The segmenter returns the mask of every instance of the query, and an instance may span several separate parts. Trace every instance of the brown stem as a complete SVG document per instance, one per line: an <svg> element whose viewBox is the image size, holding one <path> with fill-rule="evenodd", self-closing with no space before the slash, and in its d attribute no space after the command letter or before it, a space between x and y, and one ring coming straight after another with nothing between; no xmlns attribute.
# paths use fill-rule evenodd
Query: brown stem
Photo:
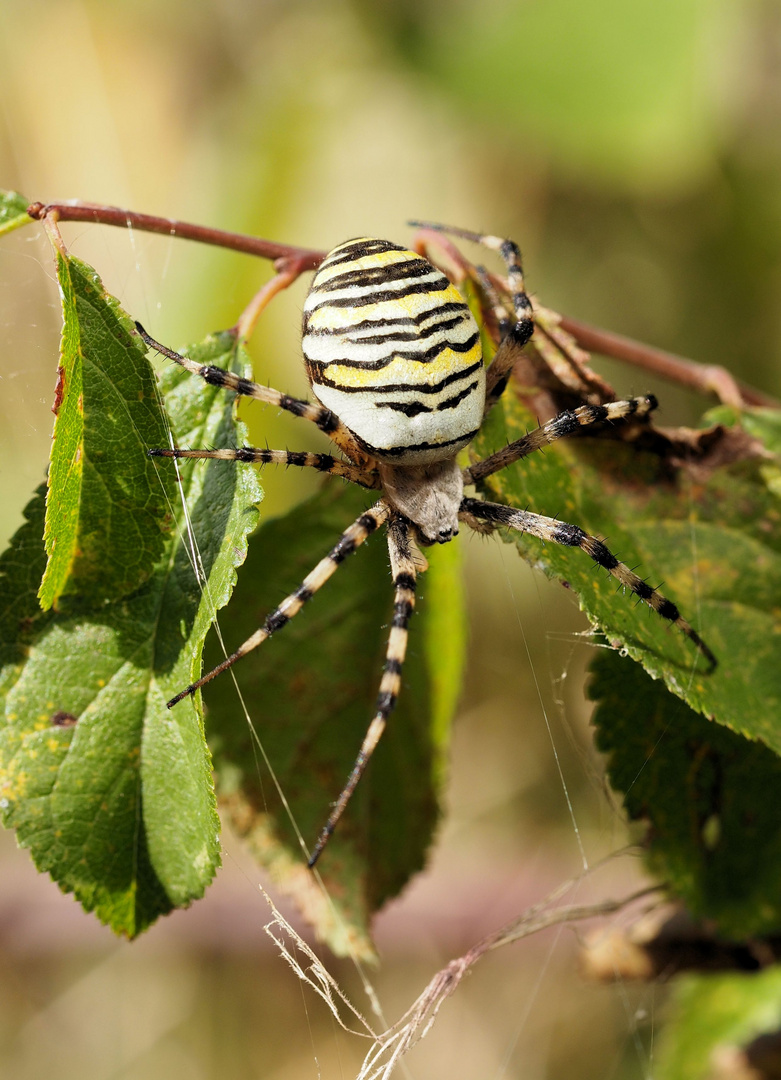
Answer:
<svg viewBox="0 0 781 1080"><path fill-rule="evenodd" d="M778 408L779 402L767 395L737 380L725 369L716 365L706 365L684 358L571 318L563 316L560 321L561 328L570 333L582 348L629 363L700 392L715 394L724 403L741 409L745 404Z"/></svg>
<svg viewBox="0 0 781 1080"><path fill-rule="evenodd" d="M58 226L59 217L56 211L51 211L43 217L43 224L51 242L62 257L67 258L67 250Z"/></svg>
<svg viewBox="0 0 781 1080"><path fill-rule="evenodd" d="M289 261L294 260L299 272L317 267L324 257L322 252L276 243L259 238L198 225L181 221L103 205L74 202L44 204L37 202L28 206L27 214L38 221L54 213L59 221L72 221L91 222L163 234L217 246L272 260L278 270L283 270Z"/></svg>
<svg viewBox="0 0 781 1080"><path fill-rule="evenodd" d="M302 260L286 260L286 268L278 273L261 287L244 310L238 320L235 328L238 340L245 343L253 332L260 316L273 298L281 291L289 287L307 267L301 265Z"/></svg>
<svg viewBox="0 0 781 1080"><path fill-rule="evenodd" d="M323 252L277 243L246 235L104 205L75 202L43 204L35 201L26 211L33 219L91 222L158 233L222 247L271 260L279 274L292 270L295 275L317 267L324 258ZM780 404L775 399L733 378L724 368L714 365L704 365L571 318L562 316L559 325L585 349L618 359L704 393L714 393L723 403L741 407L745 404L778 408ZM446 245L440 235L422 229L416 236L418 251L436 239L463 273L470 265L453 245Z"/></svg>

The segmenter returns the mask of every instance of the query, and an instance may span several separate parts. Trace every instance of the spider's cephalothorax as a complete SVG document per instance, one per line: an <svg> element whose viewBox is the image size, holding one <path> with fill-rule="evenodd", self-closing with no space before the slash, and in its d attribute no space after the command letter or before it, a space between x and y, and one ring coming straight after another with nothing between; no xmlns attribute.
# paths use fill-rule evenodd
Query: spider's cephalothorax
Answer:
<svg viewBox="0 0 781 1080"><path fill-rule="evenodd" d="M409 621L415 605L416 572L423 561L415 555L415 543L447 542L458 532L458 520L482 531L502 525L555 543L580 548L643 601L687 634L712 667L717 663L712 652L670 601L617 559L601 541L577 527L541 515L464 496L464 486L474 484L557 439L598 422L645 416L657 406L652 396L569 410L482 461L461 470L455 455L474 438L485 415L502 393L519 352L534 330L531 304L525 291L519 253L512 241L429 225L482 244L500 253L508 269L505 290L512 300L515 318L511 321L496 297L488 295L502 338L490 367L484 369L478 327L461 295L439 269L420 255L383 240L363 238L340 244L323 259L304 305L303 349L308 377L319 404L301 401L218 368L203 365L159 345L136 323L144 342L211 383L274 405L310 421L326 433L343 456L245 447L232 450L150 450L151 456L212 458L310 467L381 492L381 497L344 531L337 543L251 637L219 665L169 701L169 707L195 691L282 628L372 532L386 524L395 596L394 611L375 713L351 773L309 858L313 865L335 827L378 742L399 694Z"/></svg>

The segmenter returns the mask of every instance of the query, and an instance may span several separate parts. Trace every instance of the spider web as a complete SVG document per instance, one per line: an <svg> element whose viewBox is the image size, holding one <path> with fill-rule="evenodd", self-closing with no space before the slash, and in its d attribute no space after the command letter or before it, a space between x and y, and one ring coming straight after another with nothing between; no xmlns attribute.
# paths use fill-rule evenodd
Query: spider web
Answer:
<svg viewBox="0 0 781 1080"><path fill-rule="evenodd" d="M431 983L403 1020L390 1029L382 1016L378 993L360 962L353 958L358 981L369 1003L370 1010L379 1017L385 1035L379 1035L360 1075L368 1077L389 1075L389 1068L400 1060L401 1050L405 1052L430 1029L444 1000L457 989L463 994L465 988L460 985L463 974L473 966L473 961L453 961L454 965L442 969L449 973L443 977L447 987L432 990ZM303 941L285 918L274 909L268 929L280 952L318 995L326 998L329 1008L346 1009L370 1037L374 1037L365 1021L347 1005L333 979L329 976L320 959ZM531 1022L532 1014L538 1015L537 1003L544 992L543 985L548 976L553 959L559 951L560 930L545 945L541 963L535 962L537 972L528 991L524 1008L511 1030L502 1059L496 1065L496 1078L510 1074L517 1053L516 1046ZM538 632L534 629L524 634L524 645L546 727L550 731L548 711L540 689L541 683L558 693L571 676L573 667L573 645L578 639L566 631L568 654L563 661L558 659L560 675L555 679L538 666L541 662L533 644ZM540 905L532 905L522 920L525 933L541 932L548 924L572 920L576 914L571 908L565 914L557 913L556 904L564 893L553 891ZM509 566L510 553L503 551L499 545L494 545L505 568L503 572L516 621L522 628L526 615L524 602L515 599ZM145 295L157 295L166 278L169 266L175 258L173 241L167 241L163 272L153 291L146 283L142 289ZM500 921L490 910L491 899L484 893L472 905L472 910L493 925ZM199 572L200 556L197 539L187 525L187 540L196 577L201 580ZM143 274L144 257L139 252L136 239L131 237L134 266L128 273L130 281ZM260 757L264 756L262 742L255 730L249 710L236 686L236 691L247 724L253 735ZM580 853L579 858L585 869L587 858L574 811L569 830ZM532 586L537 590L537 605L545 620L550 614L548 598L541 595L541 584ZM573 899L591 875L587 874L566 885L572 895L567 899ZM569 802L573 800L565 774L557 766L560 789ZM637 1032L633 1009L627 996L627 1020L633 1039ZM552 643L560 631L551 633L546 630L543 636L546 651L550 651ZM308 1027L312 1032L312 1023L306 998L302 1005ZM46 252L33 258L36 265L45 267L47 256ZM239 856L228 850L227 857L239 866L244 862ZM572 736L580 759L583 748L576 737ZM556 750L553 734L546 734L555 754ZM314 1051L314 1042L319 1037L312 1034L313 1044L312 1054L316 1060L321 1056ZM253 872L241 869L250 881L254 880ZM578 912L581 916L589 906L578 905ZM476 704L467 702L466 709L477 709ZM274 772L269 762L264 762L271 776ZM548 1026L549 1038L553 1037L553 1024ZM477 540L472 547L488 547ZM638 1060L646 1052L638 1046ZM543 1046L540 1068L547 1052ZM51 352L46 348L42 348L50 361ZM465 829L463 821L453 828ZM461 970L460 976L453 976L454 970ZM513 571L518 560L512 557ZM597 904L591 913L600 913ZM478 813L487 813L484 807L478 809ZM215 617L216 630L219 636L219 625ZM147 301L147 312L153 306ZM643 1067L643 1076L649 1072Z"/></svg>

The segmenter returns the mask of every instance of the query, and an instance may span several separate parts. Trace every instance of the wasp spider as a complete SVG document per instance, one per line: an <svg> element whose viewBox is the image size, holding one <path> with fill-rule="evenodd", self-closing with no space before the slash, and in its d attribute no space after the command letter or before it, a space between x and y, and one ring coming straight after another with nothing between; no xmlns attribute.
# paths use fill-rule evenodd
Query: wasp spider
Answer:
<svg viewBox="0 0 781 1080"><path fill-rule="evenodd" d="M443 273L420 255L383 239L361 238L342 243L327 255L314 276L303 310L303 347L306 369L317 403L298 400L221 369L199 364L158 344L137 323L137 329L146 344L212 384L276 406L313 423L330 438L342 456L253 448L205 450L154 449L149 454L160 457L207 458L300 466L335 475L381 493L378 500L345 530L333 548L232 655L172 699L170 707L194 692L285 626L346 559L379 527L386 525L395 599L385 662L375 712L352 770L313 849L308 865L313 866L340 818L382 734L399 693L410 618L415 605L417 546L450 541L458 532L459 520L481 531L503 526L581 550L691 639L712 668L716 662L711 651L670 600L652 588L613 555L603 542L571 524L465 495L463 489L581 427L604 421L646 416L658 404L652 395L601 405L586 405L564 413L489 457L462 469L456 456L476 435L486 414L501 395L519 353L534 330L532 305L525 291L519 251L513 241L433 226L487 246L499 253L505 262L515 318L509 320L495 296L491 298L503 338L489 368L484 367L478 326L462 296Z"/></svg>

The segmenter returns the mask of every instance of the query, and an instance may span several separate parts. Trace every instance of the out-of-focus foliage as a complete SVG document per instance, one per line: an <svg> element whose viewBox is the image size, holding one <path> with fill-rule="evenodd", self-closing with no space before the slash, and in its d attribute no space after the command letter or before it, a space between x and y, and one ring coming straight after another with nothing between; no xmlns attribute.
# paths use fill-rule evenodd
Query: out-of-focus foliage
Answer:
<svg viewBox="0 0 781 1080"><path fill-rule="evenodd" d="M739 1062L739 1055L753 1040L768 1032L776 1033L781 1025L781 971L777 967L755 974L735 974L686 977L675 987L671 1001L679 1021L662 1032L657 1053L658 1075L667 1080L712 1080L720 1067L730 1067L734 1077L772 1077L773 1071L755 1072ZM772 1056L758 1055L751 1064L772 1066L777 1054L777 1036L770 1048Z"/></svg>
<svg viewBox="0 0 781 1080"><path fill-rule="evenodd" d="M535 253L529 280L547 301L573 314L716 364L779 392L781 321L777 302L781 232L781 145L776 137L781 118L781 95L774 52L781 30L781 11L773 3L647 0L627 5L618 0L530 2L484 6L467 3L407 3L361 3L365 20L392 43L395 54L418 75L420 93L437 92L463 109L479 152L484 188L498 202L501 225ZM497 231L496 211L476 224Z"/></svg>
<svg viewBox="0 0 781 1080"><path fill-rule="evenodd" d="M0 197L0 236L8 233L29 222L29 218L26 212L28 202L23 196L15 192L3 191Z"/></svg>
<svg viewBox="0 0 781 1080"><path fill-rule="evenodd" d="M555 0L486 6L466 2L417 4L407 1L376 4L369 0L361 5L367 18L387 33L401 56L501 138L552 159L563 171L609 187L624 185L652 191L687 184L707 170L715 135L726 107L712 92L706 42L730 38L735 26L735 9L721 0L639 0L631 4L610 0L588 5L575 0Z"/></svg>

